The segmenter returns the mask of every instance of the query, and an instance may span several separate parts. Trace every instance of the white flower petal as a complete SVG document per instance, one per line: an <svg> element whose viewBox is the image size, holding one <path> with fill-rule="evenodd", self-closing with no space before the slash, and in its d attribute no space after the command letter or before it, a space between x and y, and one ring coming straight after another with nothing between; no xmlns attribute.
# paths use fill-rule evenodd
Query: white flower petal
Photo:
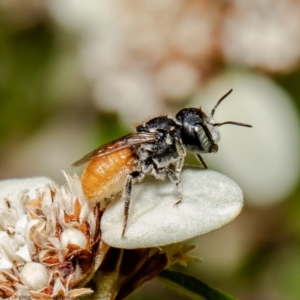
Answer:
<svg viewBox="0 0 300 300"><path fill-rule="evenodd" d="M55 237L49 236L48 240L55 248L60 249L61 245L60 241L59 239Z"/></svg>
<svg viewBox="0 0 300 300"><path fill-rule="evenodd" d="M54 284L53 289L52 295L57 295L61 294L64 295L66 291L66 290L60 278L58 276L55 280Z"/></svg>
<svg viewBox="0 0 300 300"><path fill-rule="evenodd" d="M6 231L0 231L0 239L4 237L7 237L8 235Z"/></svg>
<svg viewBox="0 0 300 300"><path fill-rule="evenodd" d="M243 206L243 194L240 188L234 181L223 175L211 170L204 170L194 167L189 167L184 169L181 175L181 180L183 192L183 199L180 204L174 205L178 200L178 196L174 184L168 180L162 181L156 180L151 176L147 178L141 183L134 186L127 228L124 239L121 235L123 227L124 215L124 204L121 200L111 204L104 213L101 222L102 238L105 243L118 248L132 248L155 247L170 244L189 239L216 229L226 224L235 218L239 213Z"/></svg>
<svg viewBox="0 0 300 300"><path fill-rule="evenodd" d="M18 228L20 230L24 229L26 225L28 222L28 216L26 215L24 215L20 217L17 221L15 226L17 231Z"/></svg>
<svg viewBox="0 0 300 300"><path fill-rule="evenodd" d="M18 251L16 251L16 255L17 255L24 259L25 261L30 262L32 261L29 251L28 246L26 243L24 246L20 247Z"/></svg>
<svg viewBox="0 0 300 300"><path fill-rule="evenodd" d="M2 256L1 258L0 256L0 270L11 269L13 266L12 262L4 256ZM1 256L1 253L0 255Z"/></svg>
<svg viewBox="0 0 300 300"><path fill-rule="evenodd" d="M18 219L17 216L17 214L13 214L12 212L6 211L3 209L1 210L0 208L0 229L3 230L8 230L12 227L14 227ZM1 198L0 201L1 203Z"/></svg>
<svg viewBox="0 0 300 300"><path fill-rule="evenodd" d="M40 221L36 219L32 220L30 220L26 225L25 230L24 228L24 232L23 234L25 239L28 241L30 240L31 228L39 223Z"/></svg>
<svg viewBox="0 0 300 300"><path fill-rule="evenodd" d="M2 251L7 257L8 258L12 260L10 261L17 261L19 262L24 260L14 253L18 250L19 246L15 240L12 237L8 236L6 237L2 237L0 240L0 247Z"/></svg>

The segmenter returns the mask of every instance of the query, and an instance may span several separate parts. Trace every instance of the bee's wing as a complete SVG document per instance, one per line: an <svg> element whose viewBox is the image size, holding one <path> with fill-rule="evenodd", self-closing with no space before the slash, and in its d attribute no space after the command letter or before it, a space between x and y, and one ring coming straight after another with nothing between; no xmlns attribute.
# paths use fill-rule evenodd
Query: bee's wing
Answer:
<svg viewBox="0 0 300 300"><path fill-rule="evenodd" d="M107 143L94 150L72 164L73 168L81 165L97 157L102 157L123 149L128 148L155 140L155 133L131 133L127 135Z"/></svg>

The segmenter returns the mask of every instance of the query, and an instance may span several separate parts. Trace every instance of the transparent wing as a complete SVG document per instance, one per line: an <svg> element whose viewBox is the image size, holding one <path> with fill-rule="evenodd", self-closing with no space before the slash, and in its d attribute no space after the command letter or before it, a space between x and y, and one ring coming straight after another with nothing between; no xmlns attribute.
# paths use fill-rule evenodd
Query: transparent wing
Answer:
<svg viewBox="0 0 300 300"><path fill-rule="evenodd" d="M134 146L143 144L149 142L154 141L155 139L155 133L130 133L130 134L114 140L103 145L89 153L77 161L72 164L73 168L81 165L97 157L102 157L108 155L112 153L126 148L130 148Z"/></svg>

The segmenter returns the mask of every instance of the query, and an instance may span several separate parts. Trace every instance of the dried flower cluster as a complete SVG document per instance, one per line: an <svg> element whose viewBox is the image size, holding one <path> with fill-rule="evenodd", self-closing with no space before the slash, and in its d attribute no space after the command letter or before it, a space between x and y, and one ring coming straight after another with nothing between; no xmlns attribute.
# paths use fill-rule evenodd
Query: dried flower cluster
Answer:
<svg viewBox="0 0 300 300"><path fill-rule="evenodd" d="M93 266L100 240L99 236L100 228L99 209L89 209L80 188L80 181L77 177L73 178L67 176L69 187L60 187L51 182L36 190L36 195L30 197L27 189L12 197L9 194L1 199L0 222L0 298L31 296L40 299L48 296L75 297L92 293L90 288L73 288L90 273ZM10 185L8 181L1 184ZM17 180L11 184L18 184Z"/></svg>

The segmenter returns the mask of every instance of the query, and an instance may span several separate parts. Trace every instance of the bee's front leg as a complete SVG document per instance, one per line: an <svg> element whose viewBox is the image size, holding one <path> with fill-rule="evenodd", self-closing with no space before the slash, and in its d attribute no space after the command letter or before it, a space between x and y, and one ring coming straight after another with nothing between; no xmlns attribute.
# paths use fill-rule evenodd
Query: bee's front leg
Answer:
<svg viewBox="0 0 300 300"><path fill-rule="evenodd" d="M204 169L208 169L208 168L204 160L200 154L196 154L195 156L196 156L198 160L202 165Z"/></svg>
<svg viewBox="0 0 300 300"><path fill-rule="evenodd" d="M158 175L164 176L167 175L172 182L175 183L179 199L175 204L175 205L179 204L182 200L183 196L182 195L182 189L180 179L180 175L181 169L177 171L175 171L172 169L167 167L163 167L158 169L157 170Z"/></svg>

